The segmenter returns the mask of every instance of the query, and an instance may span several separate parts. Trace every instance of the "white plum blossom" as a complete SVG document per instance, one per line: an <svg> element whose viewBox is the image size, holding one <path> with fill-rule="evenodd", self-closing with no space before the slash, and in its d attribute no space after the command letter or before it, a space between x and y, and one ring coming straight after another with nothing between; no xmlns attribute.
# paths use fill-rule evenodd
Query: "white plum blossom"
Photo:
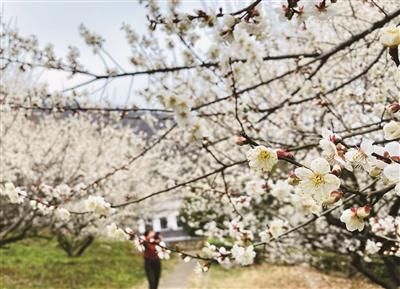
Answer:
<svg viewBox="0 0 400 289"><path fill-rule="evenodd" d="M392 140L400 138L400 123L399 121L391 120L389 123L385 124L383 128L384 134L384 138L388 140Z"/></svg>
<svg viewBox="0 0 400 289"><path fill-rule="evenodd" d="M247 182L246 181L245 190L246 194L251 197L257 200L258 201L260 201L263 195L264 193L265 195L265 181L261 180L252 180Z"/></svg>
<svg viewBox="0 0 400 289"><path fill-rule="evenodd" d="M343 192L339 191L334 191L330 193L330 197L326 200L324 201L322 205L327 208L327 207L331 207L333 205L338 205L342 203Z"/></svg>
<svg viewBox="0 0 400 289"><path fill-rule="evenodd" d="M0 190L0 195L7 197L10 203L18 204L23 202L23 199L21 195L21 190L20 190L17 188L15 188L14 184L10 182L8 182L4 184L4 187L1 187Z"/></svg>
<svg viewBox="0 0 400 289"><path fill-rule="evenodd" d="M52 206L37 200L30 200L30 206L35 210L39 211L41 214L45 216L49 214L54 211L54 206Z"/></svg>
<svg viewBox="0 0 400 289"><path fill-rule="evenodd" d="M164 241L161 241L156 247L157 255L158 255L160 259L170 259L170 257L171 251L167 249L166 248L167 245L166 244Z"/></svg>
<svg viewBox="0 0 400 289"><path fill-rule="evenodd" d="M234 26L236 22L236 18L234 16L227 14L228 15L224 15L223 19L224 25L228 28L232 28L232 26Z"/></svg>
<svg viewBox="0 0 400 289"><path fill-rule="evenodd" d="M144 252L145 248L143 244L143 237L141 236L137 236L135 235L133 239L133 243L136 249L140 252Z"/></svg>
<svg viewBox="0 0 400 289"><path fill-rule="evenodd" d="M400 143L398 142L390 142L384 145L384 147L380 146L374 146L374 153L382 157L387 158L391 158L395 160L400 160ZM372 165L381 170L385 168L388 164L378 158L375 158L371 163L372 163Z"/></svg>
<svg viewBox="0 0 400 289"><path fill-rule="evenodd" d="M202 141L202 140L205 135L204 122L202 122L200 118L196 117L194 118L193 118L189 125L189 131L190 133L189 142L195 142Z"/></svg>
<svg viewBox="0 0 400 289"><path fill-rule="evenodd" d="M270 238L270 234L268 229L266 230L264 230L259 233L259 235L261 242L265 242L263 243L267 242Z"/></svg>
<svg viewBox="0 0 400 289"><path fill-rule="evenodd" d="M321 212L322 208L321 204L319 204L310 196L305 196L298 193L292 196L292 201L300 212L301 213L305 215L310 214L318 214Z"/></svg>
<svg viewBox="0 0 400 289"><path fill-rule="evenodd" d="M184 126L190 125L190 124L193 120L193 115L190 111L186 110L178 110L180 111L176 111L175 118L176 121L178 125L183 127Z"/></svg>
<svg viewBox="0 0 400 289"><path fill-rule="evenodd" d="M110 203L106 202L103 197L99 196L90 196L84 201L85 208L88 212L92 212L99 216L106 216L110 214L113 210Z"/></svg>
<svg viewBox="0 0 400 289"><path fill-rule="evenodd" d="M192 259L192 257L188 256L184 256L182 260L186 263L190 262Z"/></svg>
<svg viewBox="0 0 400 289"><path fill-rule="evenodd" d="M209 266L208 265L204 265L199 262L197 262L194 270L195 273L200 275L200 274L208 272L209 268Z"/></svg>
<svg viewBox="0 0 400 289"><path fill-rule="evenodd" d="M382 243L380 242L375 242L371 240L368 239L366 243L365 250L368 255L372 255L378 253L379 251L382 247Z"/></svg>
<svg viewBox="0 0 400 289"><path fill-rule="evenodd" d="M381 29L381 42L384 46L391 47L397 47L399 44L400 46L400 27L393 26L389 26Z"/></svg>
<svg viewBox="0 0 400 289"><path fill-rule="evenodd" d="M236 244L231 249L232 256L235 260L236 263L242 265L242 266L251 265L254 261L255 255L256 257L256 251L255 253L254 248L252 245L245 247L240 246Z"/></svg>
<svg viewBox="0 0 400 289"><path fill-rule="evenodd" d="M59 207L54 210L54 214L57 219L62 221L66 221L69 220L71 214L70 213L67 209Z"/></svg>
<svg viewBox="0 0 400 289"><path fill-rule="evenodd" d="M398 163L392 163L385 167L383 171L383 175L389 180L389 182L396 184L395 190L398 196L399 195L400 197L400 164Z"/></svg>
<svg viewBox="0 0 400 289"><path fill-rule="evenodd" d="M267 148L264 146L257 146L257 147L250 149L247 153L247 158L249 162L249 166L256 171L261 172L259 173L269 172L271 171L274 165L278 162L278 158L277 153L274 149Z"/></svg>
<svg viewBox="0 0 400 289"><path fill-rule="evenodd" d="M383 156L389 155L391 158L395 158L400 159L400 143L398 142L390 142L386 144L385 143Z"/></svg>
<svg viewBox="0 0 400 289"><path fill-rule="evenodd" d="M360 148L356 149L353 148L349 150L345 153L345 158L349 165L346 166L347 169L352 170L352 167L357 168L361 167L367 171L369 172L371 168L371 161L373 161L372 154L374 151L373 141L369 139L365 138L364 138L360 145Z"/></svg>
<svg viewBox="0 0 400 289"><path fill-rule="evenodd" d="M238 197L232 197L231 199L234 204L236 208L237 209L239 210L243 208L248 208L250 207L250 203L252 198L248 196L240 196Z"/></svg>
<svg viewBox="0 0 400 289"><path fill-rule="evenodd" d="M125 240L129 238L128 234L124 232L124 230L118 227L115 223L110 223L112 224L107 225L105 229L106 236L111 239L114 240Z"/></svg>
<svg viewBox="0 0 400 289"><path fill-rule="evenodd" d="M305 196L311 196L318 204L322 204L326 200L329 198L331 192L337 190L340 186L340 179L334 175L330 173L330 165L325 159L321 158L317 158L311 162L310 169L302 167L296 169L295 172L296 176L300 179L299 185L300 193Z"/></svg>
<svg viewBox="0 0 400 289"><path fill-rule="evenodd" d="M325 139L321 139L319 144L322 149L322 154L321 152L322 157L326 159L331 165L339 164L340 166L344 166L345 162L338 152L335 144L329 140Z"/></svg>
<svg viewBox="0 0 400 289"><path fill-rule="evenodd" d="M326 159L331 165L333 165L337 164L343 167L345 164L345 162L343 158L338 152L336 145L333 141L337 138L331 131L327 130L323 130L322 134L323 138L320 140L319 144L322 150L322 154L321 152L322 157Z"/></svg>
<svg viewBox="0 0 400 289"><path fill-rule="evenodd" d="M202 248L202 252L208 257L215 258L220 256L220 252L219 254L218 249L214 244L210 244L209 242L206 242L204 247Z"/></svg>
<svg viewBox="0 0 400 289"><path fill-rule="evenodd" d="M291 188L287 180L279 180L274 184L272 185L271 194L273 196L279 200L279 201L283 201L289 197L290 196Z"/></svg>
<svg viewBox="0 0 400 289"><path fill-rule="evenodd" d="M354 208L355 207L344 210L340 218L340 220L344 223L345 223L347 230L351 231L355 231L356 230L361 231L364 229L365 223L364 219L369 215L369 213L370 209L368 207Z"/></svg>
<svg viewBox="0 0 400 289"><path fill-rule="evenodd" d="M193 122L194 115L191 111L191 103L189 99L183 96L169 95L164 98L165 105L169 108L173 109L175 113L175 119L177 123L181 126L191 125L189 124Z"/></svg>
<svg viewBox="0 0 400 289"><path fill-rule="evenodd" d="M275 238L280 236L282 234L287 230L288 225L287 221L279 220L281 219L277 219L272 221L269 223L269 231L271 235Z"/></svg>
<svg viewBox="0 0 400 289"><path fill-rule="evenodd" d="M395 217L391 216L386 216L388 217L376 219L378 218L372 218L370 219L371 231L377 235L384 236L397 236L397 238L400 238L400 216Z"/></svg>

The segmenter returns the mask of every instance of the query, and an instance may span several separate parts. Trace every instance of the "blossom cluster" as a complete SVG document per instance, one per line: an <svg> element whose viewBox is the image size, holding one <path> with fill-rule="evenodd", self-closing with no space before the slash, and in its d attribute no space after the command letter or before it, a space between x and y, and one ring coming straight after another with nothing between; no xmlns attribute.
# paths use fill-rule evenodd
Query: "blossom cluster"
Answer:
<svg viewBox="0 0 400 289"><path fill-rule="evenodd" d="M136 220L150 217L155 206L183 201L180 220L196 234L208 240L197 257L180 252L183 261L199 258L198 271L206 272L214 261L226 267L252 265L257 258L291 263L308 261L314 248L347 254L355 260L398 256L399 240L398 200L400 193L400 103L398 98L400 72L398 55L399 29L393 25L399 13L396 3L379 4L362 1L284 1L277 7L268 2L254 1L243 7L200 8L191 13L176 1L168 3L166 12L155 0L147 4L150 33L141 36L129 23L121 25L131 52L122 66L109 54L104 37L82 26L78 29L86 44L105 65L101 72L85 67L78 48L71 46L65 58L57 57L51 44L41 48L36 37L23 37L16 31L8 29L1 36L2 43L8 43L0 53L5 65L0 97L2 166L0 193L7 223L3 226L12 229L22 215L29 216L21 226L43 229L61 237L76 232L75 238L100 236L120 240L130 240L142 252L144 240L136 234ZM125 106L115 105L108 91L114 80L132 80L141 76L149 85L131 88ZM51 91L46 83L36 83L31 77L41 69L66 74L72 86L60 92ZM172 252L166 243L157 247L159 257L168 258ZM104 81L103 89L92 89L90 84L99 84ZM80 83L81 76L90 78Z"/></svg>

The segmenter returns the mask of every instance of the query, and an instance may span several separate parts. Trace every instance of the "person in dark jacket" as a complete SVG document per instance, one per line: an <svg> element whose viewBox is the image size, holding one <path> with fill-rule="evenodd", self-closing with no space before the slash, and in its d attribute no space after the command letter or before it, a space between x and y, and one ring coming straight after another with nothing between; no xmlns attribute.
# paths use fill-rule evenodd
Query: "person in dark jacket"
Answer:
<svg viewBox="0 0 400 289"><path fill-rule="evenodd" d="M158 289L159 280L161 275L161 263L159 257L157 253L157 247L156 249L157 244L161 239L155 238L155 234L153 230L147 230L144 235L144 239L143 244L145 248L144 253L144 262L145 270L149 285L149 289Z"/></svg>

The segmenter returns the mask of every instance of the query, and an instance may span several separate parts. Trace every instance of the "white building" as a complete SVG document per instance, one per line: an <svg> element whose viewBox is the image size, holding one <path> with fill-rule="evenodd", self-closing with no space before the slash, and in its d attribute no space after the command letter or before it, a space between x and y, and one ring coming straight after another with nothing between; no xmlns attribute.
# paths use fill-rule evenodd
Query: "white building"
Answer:
<svg viewBox="0 0 400 289"><path fill-rule="evenodd" d="M165 242L175 242L191 240L192 239L183 229L180 225L179 216L179 209L182 203L182 199L177 196L173 196L175 197L166 198L161 202L158 200L152 204L148 204L148 208L146 205L146 216L138 220L138 228L140 233L143 234L145 230L150 228L157 232L160 232Z"/></svg>

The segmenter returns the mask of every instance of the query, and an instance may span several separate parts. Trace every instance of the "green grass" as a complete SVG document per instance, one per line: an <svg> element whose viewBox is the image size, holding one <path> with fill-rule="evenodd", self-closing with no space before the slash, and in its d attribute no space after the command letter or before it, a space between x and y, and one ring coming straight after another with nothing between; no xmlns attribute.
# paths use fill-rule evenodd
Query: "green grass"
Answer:
<svg viewBox="0 0 400 289"><path fill-rule="evenodd" d="M131 288L145 281L145 274L143 268L142 254L134 252L132 245L126 242L96 242L85 252L83 256L76 258L69 258L57 245L54 241L35 240L13 244L7 248L0 248L0 289L28 289L39 288L70 289ZM174 261L169 261L162 264L168 269Z"/></svg>

